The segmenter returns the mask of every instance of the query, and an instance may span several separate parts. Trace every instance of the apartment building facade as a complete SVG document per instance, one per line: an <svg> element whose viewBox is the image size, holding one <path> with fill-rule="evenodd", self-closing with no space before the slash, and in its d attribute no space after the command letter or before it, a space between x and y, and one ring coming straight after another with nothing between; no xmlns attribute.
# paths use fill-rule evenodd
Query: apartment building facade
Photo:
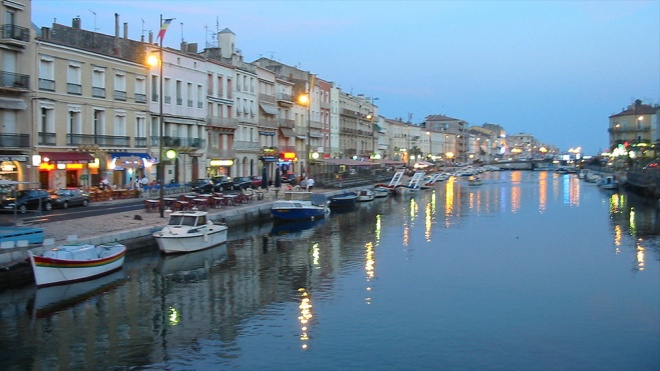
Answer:
<svg viewBox="0 0 660 371"><path fill-rule="evenodd" d="M35 153L33 144L35 139L31 124L32 116L30 96L35 87L34 72L34 45L31 41L34 36L34 32L31 28L31 2L27 0L5 0L0 3L0 11L2 15L0 34L0 178L15 181L36 182L35 174L32 170L32 157Z"/></svg>

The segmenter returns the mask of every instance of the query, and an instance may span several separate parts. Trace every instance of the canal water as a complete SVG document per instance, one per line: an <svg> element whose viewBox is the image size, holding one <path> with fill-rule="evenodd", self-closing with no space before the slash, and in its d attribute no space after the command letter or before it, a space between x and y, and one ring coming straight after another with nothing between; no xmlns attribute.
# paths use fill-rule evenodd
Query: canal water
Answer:
<svg viewBox="0 0 660 371"><path fill-rule="evenodd" d="M249 369L290 370L338 369L547 370L656 370L660 369L660 225L654 205L633 195L602 190L571 175L536 172L507 171L485 174L482 186L470 186L463 179L452 179L415 196L382 198L333 215L322 221L281 226L255 225L232 229L228 244L191 254L164 258L153 245L130 254L121 272L88 283L39 289L29 286L0 292L0 358L3 370L105 369L184 370Z"/></svg>

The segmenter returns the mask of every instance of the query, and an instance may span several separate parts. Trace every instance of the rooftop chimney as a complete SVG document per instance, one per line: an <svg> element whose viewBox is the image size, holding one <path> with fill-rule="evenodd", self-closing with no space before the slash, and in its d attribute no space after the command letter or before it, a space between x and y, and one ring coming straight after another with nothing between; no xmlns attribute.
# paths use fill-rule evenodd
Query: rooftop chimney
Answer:
<svg viewBox="0 0 660 371"><path fill-rule="evenodd" d="M80 16L76 16L78 17L73 18L72 23L72 28L77 29L81 29L81 20Z"/></svg>
<svg viewBox="0 0 660 371"><path fill-rule="evenodd" d="M124 39L128 39L128 24L129 23L125 22L123 24L123 37Z"/></svg>

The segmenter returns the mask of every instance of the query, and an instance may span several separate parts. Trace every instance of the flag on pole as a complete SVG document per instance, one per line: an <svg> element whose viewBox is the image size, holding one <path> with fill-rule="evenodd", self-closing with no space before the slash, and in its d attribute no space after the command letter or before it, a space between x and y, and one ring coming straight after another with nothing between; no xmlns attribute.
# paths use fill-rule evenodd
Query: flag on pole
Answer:
<svg viewBox="0 0 660 371"><path fill-rule="evenodd" d="M159 38L161 42L162 42L166 32L167 28L174 18L170 18L172 19L167 19L163 20L160 30L157 37L157 41Z"/></svg>

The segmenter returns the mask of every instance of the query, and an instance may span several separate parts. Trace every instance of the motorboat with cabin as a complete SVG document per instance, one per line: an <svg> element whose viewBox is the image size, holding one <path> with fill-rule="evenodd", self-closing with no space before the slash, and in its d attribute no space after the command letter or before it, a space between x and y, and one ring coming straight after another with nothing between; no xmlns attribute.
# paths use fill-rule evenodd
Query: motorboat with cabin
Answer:
<svg viewBox="0 0 660 371"><path fill-rule="evenodd" d="M186 253L206 249L226 242L228 226L221 224L216 224L209 220L208 212L204 211L175 211L170 214L168 224L160 231L153 233L161 252L167 254Z"/></svg>

